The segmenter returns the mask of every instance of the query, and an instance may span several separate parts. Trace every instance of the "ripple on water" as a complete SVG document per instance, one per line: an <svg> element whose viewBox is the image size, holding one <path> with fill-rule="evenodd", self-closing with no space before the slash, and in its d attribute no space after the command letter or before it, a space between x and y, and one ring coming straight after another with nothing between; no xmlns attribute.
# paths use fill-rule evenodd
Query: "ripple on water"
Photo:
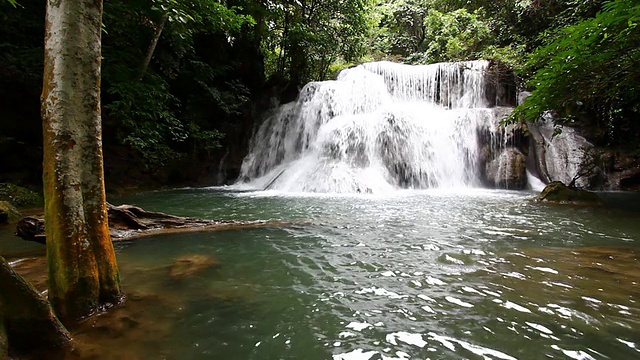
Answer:
<svg viewBox="0 0 640 360"><path fill-rule="evenodd" d="M141 262L154 263L154 276L144 275L144 271L125 270L127 284L145 289L153 285L185 297L167 317L180 320L162 354L151 348L144 358L156 358L188 349L195 359L208 357L202 354L228 354L234 358L367 359L458 359L462 358L519 359L569 358L624 359L639 357L640 277L636 243L640 238L637 215L595 209L583 210L529 205L526 194L484 191L479 193L407 192L384 196L283 196L274 193L232 194L199 192L186 198L183 193L170 193L163 201L160 195L141 196L129 202L155 210L173 212L175 203L183 215L222 218L298 220L305 225L285 230L261 229L212 234L195 234L171 240L154 239L154 247L138 242L120 250L123 268L141 268ZM211 253L219 259L220 269L177 284L157 276L186 247L195 253Z"/></svg>
<svg viewBox="0 0 640 360"><path fill-rule="evenodd" d="M397 346L403 343L420 349L427 348L427 352L440 353L435 346L441 346L452 352L467 352L488 359L516 360L516 358L497 350L470 343L453 337L439 335L435 333L431 332L426 335L427 339L425 341L425 335L418 333L413 333L402 331L387 334L385 340L389 345ZM387 347L381 351L366 351L360 348L347 352L333 355L333 359L347 360L360 359L371 359L378 354L381 359L408 359L412 357L409 353L402 351L395 351L396 358L385 355L393 350Z"/></svg>

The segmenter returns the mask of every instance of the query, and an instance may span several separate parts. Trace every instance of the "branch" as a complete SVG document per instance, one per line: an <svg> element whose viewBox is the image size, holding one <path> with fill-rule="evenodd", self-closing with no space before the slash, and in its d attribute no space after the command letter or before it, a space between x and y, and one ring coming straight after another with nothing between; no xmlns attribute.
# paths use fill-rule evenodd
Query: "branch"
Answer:
<svg viewBox="0 0 640 360"><path fill-rule="evenodd" d="M168 18L168 13L165 13L162 17L157 27L151 42L148 49L144 60L141 66L138 76L137 80L141 81L149 66L154 53L166 22Z"/></svg>

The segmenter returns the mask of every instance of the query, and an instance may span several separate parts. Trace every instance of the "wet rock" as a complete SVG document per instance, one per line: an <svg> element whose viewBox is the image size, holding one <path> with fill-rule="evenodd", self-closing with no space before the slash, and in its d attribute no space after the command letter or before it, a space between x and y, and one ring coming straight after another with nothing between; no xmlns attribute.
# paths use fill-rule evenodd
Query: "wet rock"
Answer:
<svg viewBox="0 0 640 360"><path fill-rule="evenodd" d="M545 188L535 199L536 202L545 202L559 204L563 204L584 205L588 206L601 205L603 204L602 200L594 193L586 190L568 187L564 183L556 181L549 184Z"/></svg>
<svg viewBox="0 0 640 360"><path fill-rule="evenodd" d="M46 241L44 223L44 219L29 216L25 217L18 222L16 226L16 235L21 238L25 240L37 242L45 245Z"/></svg>
<svg viewBox="0 0 640 360"><path fill-rule="evenodd" d="M520 190L525 188L527 183L526 170L526 158L522 152L515 148L508 148L503 150L496 158L486 164L485 171L486 181L498 188Z"/></svg>
<svg viewBox="0 0 640 360"><path fill-rule="evenodd" d="M518 96L517 89L518 88L515 75L512 69L507 65L501 62L496 61L492 61L486 73L487 78L485 90L485 94L487 102L491 107L496 106L507 106L512 107L516 105Z"/></svg>
<svg viewBox="0 0 640 360"><path fill-rule="evenodd" d="M20 212L10 203L6 201L0 201L0 224L5 224L11 222L20 218L21 216Z"/></svg>
<svg viewBox="0 0 640 360"><path fill-rule="evenodd" d="M619 181L619 189L624 190L640 190L640 167L631 168L620 172L618 177Z"/></svg>
<svg viewBox="0 0 640 360"><path fill-rule="evenodd" d="M171 266L170 276L174 279L179 280L189 277L209 268L219 265L217 261L213 256L194 254L192 255L186 255L178 257Z"/></svg>
<svg viewBox="0 0 640 360"><path fill-rule="evenodd" d="M604 170L600 186L605 189L633 191L640 190L640 157L636 154L631 154L621 151L603 150L598 156Z"/></svg>
<svg viewBox="0 0 640 360"><path fill-rule="evenodd" d="M576 186L589 189L599 188L620 189L619 185L609 183L607 174L614 170L607 168L607 161L600 150L595 148L593 144L583 136L583 129L557 125L551 115L547 114L544 121L528 125L532 139L531 154L532 166L543 182L559 181L568 184L575 182Z"/></svg>

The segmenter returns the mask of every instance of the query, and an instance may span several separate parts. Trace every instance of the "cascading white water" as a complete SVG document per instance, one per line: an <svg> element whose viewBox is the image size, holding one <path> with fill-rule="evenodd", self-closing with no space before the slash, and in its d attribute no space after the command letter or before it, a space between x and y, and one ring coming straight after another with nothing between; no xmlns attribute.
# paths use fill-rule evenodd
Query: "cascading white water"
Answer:
<svg viewBox="0 0 640 360"><path fill-rule="evenodd" d="M240 180L260 189L272 189L291 192L336 192L341 193L382 192L398 188L467 187L480 186L480 174L483 166L479 133L488 131L493 139L499 137L498 122L510 109L487 107L485 73L489 64L485 60L456 63L445 63L421 66L411 66L385 62L370 63L342 71L336 81L312 82L303 88L297 101L282 106L262 124L254 136L249 154L243 162Z"/></svg>

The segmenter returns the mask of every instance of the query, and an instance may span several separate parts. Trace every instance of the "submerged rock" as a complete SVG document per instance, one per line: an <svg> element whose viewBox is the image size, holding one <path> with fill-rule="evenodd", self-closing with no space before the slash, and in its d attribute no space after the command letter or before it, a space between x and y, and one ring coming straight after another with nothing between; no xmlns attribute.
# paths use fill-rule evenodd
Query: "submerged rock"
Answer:
<svg viewBox="0 0 640 360"><path fill-rule="evenodd" d="M175 317L176 309L184 307L184 302L177 303L167 294L140 293L137 289L131 289L126 302L106 312L87 319L76 326L72 333L75 341L74 348L59 358L66 359L120 359L124 360L147 359L151 350L159 358L167 358L163 352L167 346L167 338L176 332L174 328L176 321Z"/></svg>
<svg viewBox="0 0 640 360"><path fill-rule="evenodd" d="M212 256L196 254L188 255L181 256L176 259L171 267L170 275L173 279L178 280L183 279L196 274L207 269L218 265L218 261Z"/></svg>
<svg viewBox="0 0 640 360"><path fill-rule="evenodd" d="M585 205L589 206L598 205L603 205L602 200L595 193L581 189L568 187L563 182L555 181L547 185L543 191L535 199L536 202L546 202L560 204L564 204Z"/></svg>

